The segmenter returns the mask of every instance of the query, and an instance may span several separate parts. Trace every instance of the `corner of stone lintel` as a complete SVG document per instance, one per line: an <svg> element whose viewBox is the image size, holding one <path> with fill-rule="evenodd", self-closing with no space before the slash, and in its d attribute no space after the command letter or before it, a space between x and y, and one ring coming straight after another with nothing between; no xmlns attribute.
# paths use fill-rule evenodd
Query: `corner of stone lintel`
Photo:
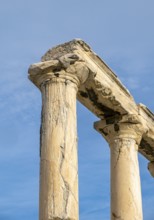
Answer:
<svg viewBox="0 0 154 220"><path fill-rule="evenodd" d="M147 116L151 118L153 121L154 119L154 115L152 111L145 105L141 103L140 103L136 106L138 106L139 112L139 114L141 110L143 110Z"/></svg>
<svg viewBox="0 0 154 220"><path fill-rule="evenodd" d="M134 125L135 126L138 126L135 128L139 128L140 132L143 133L147 133L148 129L147 130L147 126L145 126L142 122L141 118L138 115L134 114L127 114L125 115L118 115L113 117L107 118L102 119L99 121L94 122L94 129L103 135L104 135L104 129L109 126L114 125L119 127L121 125L122 127L120 128L124 128L123 126L127 125L126 128L132 124L135 129Z"/></svg>
<svg viewBox="0 0 154 220"><path fill-rule="evenodd" d="M94 122L93 126L95 130L99 132L99 133L103 133L100 131L105 128L103 127L106 127L106 120L101 120Z"/></svg>
<svg viewBox="0 0 154 220"><path fill-rule="evenodd" d="M59 61L57 60L48 60L50 61L46 61L35 63L31 65L30 66L28 70L28 74L32 76L39 74L46 69L50 68L52 70L58 66L59 65Z"/></svg>
<svg viewBox="0 0 154 220"><path fill-rule="evenodd" d="M83 40L79 38L75 38L74 41L75 43L76 41L76 43L81 45L85 51L92 51L91 47Z"/></svg>
<svg viewBox="0 0 154 220"><path fill-rule="evenodd" d="M29 80L33 82L33 84L34 84L39 88L40 88L39 79L43 77L44 73L46 73L47 70L51 71L50 72L54 71L59 68L60 64L58 60L49 60L51 61L47 61L35 63L31 65L30 66L28 70L28 76Z"/></svg>
<svg viewBox="0 0 154 220"><path fill-rule="evenodd" d="M154 177L154 161L150 161L148 164L148 169L152 177Z"/></svg>

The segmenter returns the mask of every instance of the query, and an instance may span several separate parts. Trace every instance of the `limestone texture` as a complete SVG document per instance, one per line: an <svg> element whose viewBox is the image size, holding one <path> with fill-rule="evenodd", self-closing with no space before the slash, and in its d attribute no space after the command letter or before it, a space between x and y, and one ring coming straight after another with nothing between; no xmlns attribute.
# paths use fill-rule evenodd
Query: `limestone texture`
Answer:
<svg viewBox="0 0 154 220"><path fill-rule="evenodd" d="M138 152L149 160L148 169L154 178L154 115L144 104L136 104L131 94L121 82L116 75L92 50L84 41L77 39L48 50L42 58L40 62L32 64L29 69L29 79L40 89L42 96L42 113L40 137L40 195L39 220L78 220L78 165L77 142L76 107L76 98L87 108L101 120L94 123L94 127L106 140L109 143L111 155L111 220L142 220L142 205L140 179L138 160Z"/></svg>
<svg viewBox="0 0 154 220"><path fill-rule="evenodd" d="M69 80L56 77L49 82L41 86L43 107L42 110L41 141L40 152L41 159L40 170L40 220L59 219L68 219L72 220L78 219L78 169L77 146L76 116L76 97L77 85Z"/></svg>
<svg viewBox="0 0 154 220"><path fill-rule="evenodd" d="M139 168L138 159L138 149L142 136L145 131L140 121L139 117L132 115L128 115L130 116L125 116L120 119L120 121L112 124L107 124L106 121L101 121L95 124L95 128L101 130L103 136L108 142L110 146L111 157L110 161L111 177L111 220L119 219L130 220L130 219L135 220L143 220L142 209L141 189Z"/></svg>

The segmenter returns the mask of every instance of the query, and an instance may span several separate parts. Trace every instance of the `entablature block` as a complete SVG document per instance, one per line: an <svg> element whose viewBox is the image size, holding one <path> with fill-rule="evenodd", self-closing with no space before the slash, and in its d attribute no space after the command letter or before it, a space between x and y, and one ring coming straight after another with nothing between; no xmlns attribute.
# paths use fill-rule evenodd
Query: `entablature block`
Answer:
<svg viewBox="0 0 154 220"><path fill-rule="evenodd" d="M79 81L77 99L101 120L106 120L107 123L116 123L117 120L119 120L126 115L134 115L139 116L142 124L145 128L145 132L141 141L139 149L139 152L144 156L150 161L154 161L154 115L147 107L142 104L137 105L134 100L131 94L121 82L118 78L116 74L111 70L99 56L97 56L85 42L79 39L76 39L64 44L60 45L49 50L42 58L41 62L36 64L31 65L29 69L29 76L30 80L40 88L42 83L49 81L53 77L58 77L62 75L65 77L66 73L71 75L77 77Z"/></svg>

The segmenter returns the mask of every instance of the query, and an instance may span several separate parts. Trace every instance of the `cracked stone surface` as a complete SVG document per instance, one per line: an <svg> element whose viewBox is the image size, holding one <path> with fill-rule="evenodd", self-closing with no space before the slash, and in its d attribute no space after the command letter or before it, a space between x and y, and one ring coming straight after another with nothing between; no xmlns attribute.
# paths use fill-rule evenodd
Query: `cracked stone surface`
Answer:
<svg viewBox="0 0 154 220"><path fill-rule="evenodd" d="M76 99L77 85L73 82L56 77L50 82L45 84L41 87L42 93L42 101L43 105L42 112L41 140L40 149L41 162L40 167L40 220L61 220L59 219L68 220L78 220L78 172L77 149L77 142L76 119Z"/></svg>
<svg viewBox="0 0 154 220"><path fill-rule="evenodd" d="M78 178L77 155L76 108L76 98L88 109L101 120L95 123L94 128L107 140L110 145L111 151L111 219L128 220L142 220L142 209L140 183L139 171L137 153L139 152L150 161L148 168L152 176L154 176L154 115L144 104L136 104L131 94L120 81L110 68L96 55L86 43L81 40L77 39L50 49L42 58L41 62L31 65L29 69L29 79L42 91L42 120L40 136L40 155L41 159L40 168L40 220L78 220Z"/></svg>
<svg viewBox="0 0 154 220"><path fill-rule="evenodd" d="M136 141L130 138L125 138L123 139L116 139L110 148L111 150L111 205L112 215L111 219L113 220L117 219L122 220L141 220L142 218L142 209L141 196L140 181L138 161L137 154Z"/></svg>
<svg viewBox="0 0 154 220"><path fill-rule="evenodd" d="M116 75L98 55L94 53L90 47L83 41L79 39L76 39L71 41L57 46L49 50L45 54L42 58L41 62L31 65L29 69L29 79L40 89L42 83L45 83L51 79L53 74L58 77L61 71L61 75L65 76L65 72L70 73L72 77L77 75L80 83L77 95L78 100L88 109L94 114L101 119L108 118L113 121L117 116L132 115L137 116L141 116L141 120L147 129L143 136L141 143L139 147L139 152L150 161L154 161L154 115L145 105L141 104L136 104L135 101L130 93L127 89L121 82Z"/></svg>
<svg viewBox="0 0 154 220"><path fill-rule="evenodd" d="M111 171L111 220L143 220L142 211L141 188L140 179L138 159L138 147L140 143L144 131L144 127L140 123L138 118L130 115L130 116L120 118L120 121L112 124L107 124L105 120L99 123L99 127L96 126L98 130L102 129L101 131L103 136L107 140L110 145L111 157L110 163L111 163L110 167Z"/></svg>

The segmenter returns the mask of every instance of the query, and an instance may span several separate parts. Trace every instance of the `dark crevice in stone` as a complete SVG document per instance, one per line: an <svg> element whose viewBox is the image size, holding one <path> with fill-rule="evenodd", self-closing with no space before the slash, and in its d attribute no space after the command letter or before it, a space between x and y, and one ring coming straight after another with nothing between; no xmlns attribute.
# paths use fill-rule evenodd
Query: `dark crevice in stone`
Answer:
<svg viewBox="0 0 154 220"><path fill-rule="evenodd" d="M86 92L80 91L79 90L80 95L85 98L88 98L88 94Z"/></svg>
<svg viewBox="0 0 154 220"><path fill-rule="evenodd" d="M54 72L56 73L53 74L57 77L59 77L59 73Z"/></svg>
<svg viewBox="0 0 154 220"><path fill-rule="evenodd" d="M42 140L43 128L42 129L43 125L43 108L41 111L41 119L40 132L40 156L41 158L41 154L42 148L41 150L42 146Z"/></svg>
<svg viewBox="0 0 154 220"><path fill-rule="evenodd" d="M86 88L87 93L90 100L93 104L98 110L103 112L104 113L104 117L109 117L114 115L118 115L120 113L118 112L113 110L104 105L98 101L98 97L94 90L91 88L90 89Z"/></svg>
<svg viewBox="0 0 154 220"><path fill-rule="evenodd" d="M104 130L100 128L99 131L106 136L108 135L108 133L104 131Z"/></svg>
<svg viewBox="0 0 154 220"><path fill-rule="evenodd" d="M141 141L139 149L141 150L146 154L154 157L154 150L151 146L146 140L142 139L142 141Z"/></svg>
<svg viewBox="0 0 154 220"><path fill-rule="evenodd" d="M42 148L41 150L42 142L42 123L40 126L40 150L39 154L40 152L40 158L41 156L41 152Z"/></svg>
<svg viewBox="0 0 154 220"><path fill-rule="evenodd" d="M60 64L57 66L53 69L52 68L52 72L56 73L57 72L61 71L62 69L62 65Z"/></svg>
<svg viewBox="0 0 154 220"><path fill-rule="evenodd" d="M122 115L118 114L116 115L115 115L112 117L110 117L106 118L106 122L107 126L109 124L114 124L121 120L122 119Z"/></svg>
<svg viewBox="0 0 154 220"><path fill-rule="evenodd" d="M66 79L64 83L65 83L65 85L66 87L68 83Z"/></svg>
<svg viewBox="0 0 154 220"><path fill-rule="evenodd" d="M117 133L120 129L118 124L114 124L114 129Z"/></svg>

